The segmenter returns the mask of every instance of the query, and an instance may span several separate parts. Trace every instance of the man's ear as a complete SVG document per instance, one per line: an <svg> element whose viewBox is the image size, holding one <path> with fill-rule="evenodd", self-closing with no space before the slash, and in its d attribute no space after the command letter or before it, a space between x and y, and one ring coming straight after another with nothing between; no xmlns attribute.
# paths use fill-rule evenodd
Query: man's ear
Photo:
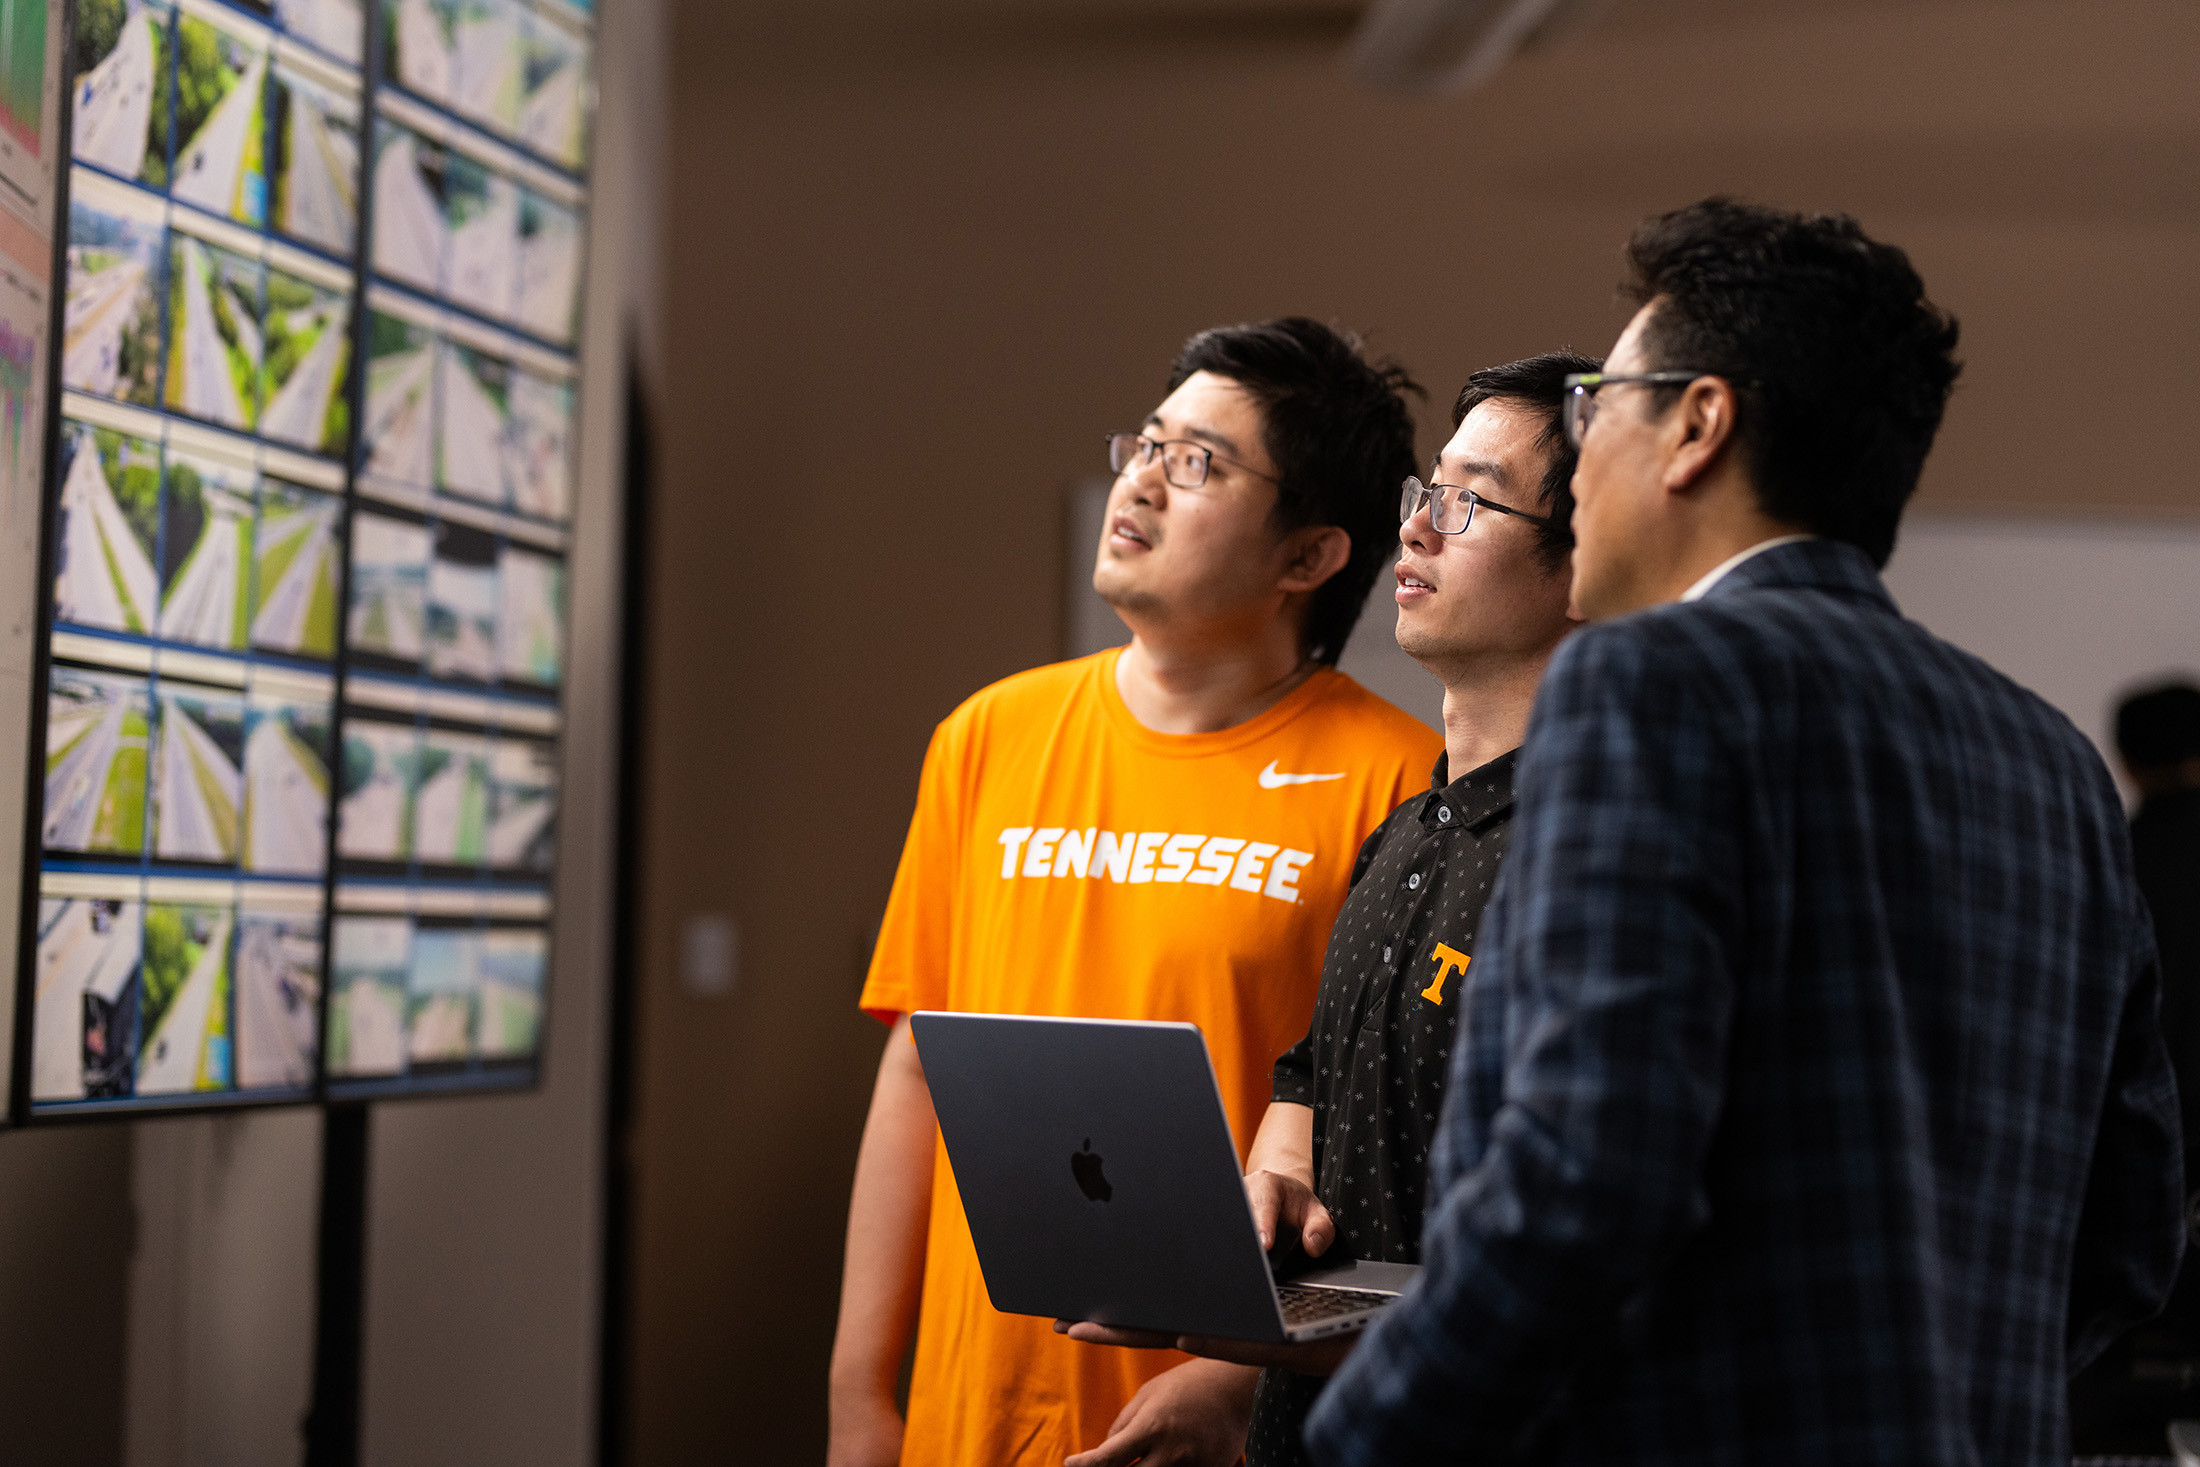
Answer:
<svg viewBox="0 0 2200 1467"><path fill-rule="evenodd" d="M1292 533L1286 544L1287 558L1278 588L1287 593L1312 592L1348 565L1351 553L1350 533L1335 525L1306 527Z"/></svg>
<svg viewBox="0 0 2200 1467"><path fill-rule="evenodd" d="M1733 442L1737 399L1733 386L1721 377L1705 376L1688 383L1668 417L1662 433L1669 450L1663 486L1670 492L1684 493L1696 486L1722 457Z"/></svg>

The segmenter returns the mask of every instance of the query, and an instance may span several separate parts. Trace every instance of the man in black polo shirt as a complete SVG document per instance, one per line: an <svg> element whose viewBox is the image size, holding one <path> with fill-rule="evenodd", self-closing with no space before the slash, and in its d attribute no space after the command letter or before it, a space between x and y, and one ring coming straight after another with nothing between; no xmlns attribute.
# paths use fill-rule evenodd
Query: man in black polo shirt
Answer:
<svg viewBox="0 0 2200 1467"><path fill-rule="evenodd" d="M1569 629L1572 452L1561 419L1566 374L1597 371L1595 360L1559 352L1474 373L1454 409L1455 432L1427 481L1406 481L1395 590L1398 644L1444 683L1446 753L1437 760L1430 791L1399 806L1364 844L1331 936L1310 1033L1276 1064L1272 1103L1249 1153L1247 1187L1265 1242L1293 1235L1308 1254L1418 1263L1426 1168L1454 1038L1459 993L1507 838L1513 765L1544 666ZM1235 1384L1216 1379L1213 1399L1142 1410L1135 1398L1101 1447L1069 1459L1069 1467L1235 1461L1241 1440L1250 1467L1305 1462L1299 1428L1330 1370L1350 1347L1350 1338L1289 1348L1195 1341L1203 1352L1249 1364ZM1068 1332L1096 1343L1153 1343L1082 1323Z"/></svg>

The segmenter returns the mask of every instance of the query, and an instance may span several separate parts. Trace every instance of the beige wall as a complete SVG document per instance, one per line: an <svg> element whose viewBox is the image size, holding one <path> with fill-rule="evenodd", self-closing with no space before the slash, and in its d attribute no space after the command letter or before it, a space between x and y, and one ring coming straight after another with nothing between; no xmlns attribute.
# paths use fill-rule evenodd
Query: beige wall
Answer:
<svg viewBox="0 0 2200 1467"><path fill-rule="evenodd" d="M687 0L675 32L663 377L664 477L651 536L641 1012L635 1462L815 1462L847 1180L881 1032L852 1007L931 725L967 693L1062 647L1062 500L1098 457L1098 434L1143 414L1183 336L1213 322L1301 311L1363 328L1431 386L1429 425L1472 367L1560 344L1608 345L1617 247L1634 218L1722 187L1802 205L1846 207L1912 250L1938 296L1965 318L1968 372L1927 485L1928 503L2200 508L2200 372L2188 345L2200 336L2200 106L2190 85L2200 14L2184 4L1715 4L1617 6L1590 36L1521 62L1482 97L1438 104L1377 98L1342 79L1331 58L1345 28L1330 12L1248 5L1196 22L1070 6L1070 20L850 18L811 28L746 7ZM728 997L693 997L676 982L682 923L725 912L740 928L740 981Z"/></svg>

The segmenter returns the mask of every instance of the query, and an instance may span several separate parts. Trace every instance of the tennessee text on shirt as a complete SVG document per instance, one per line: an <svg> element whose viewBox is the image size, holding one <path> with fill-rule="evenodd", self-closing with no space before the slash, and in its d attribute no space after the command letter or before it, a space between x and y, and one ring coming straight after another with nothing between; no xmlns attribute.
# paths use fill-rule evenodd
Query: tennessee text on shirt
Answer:
<svg viewBox="0 0 2200 1467"><path fill-rule="evenodd" d="M1296 904L1300 897L1295 883L1315 854L1264 842L1192 833L1118 832L1089 828L1080 831L1058 827L1005 827L997 837L1003 849L1001 879L1065 877L1137 884L1156 882L1226 887Z"/></svg>

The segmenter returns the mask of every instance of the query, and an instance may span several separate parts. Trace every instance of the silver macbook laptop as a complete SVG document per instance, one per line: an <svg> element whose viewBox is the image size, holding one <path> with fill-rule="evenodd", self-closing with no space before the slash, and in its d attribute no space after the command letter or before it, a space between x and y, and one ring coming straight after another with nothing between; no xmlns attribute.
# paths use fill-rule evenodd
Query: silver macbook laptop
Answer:
<svg viewBox="0 0 2200 1467"><path fill-rule="evenodd" d="M1246 1340L1298 1342L1359 1329L1398 1297L1420 1270L1413 1265L1317 1260L1278 1279L1259 1243L1222 1101L1202 1036L1192 1024L1049 1018L921 1011L912 1016L913 1032L992 1305L1003 1312L1090 1321L1118 1327Z"/></svg>

